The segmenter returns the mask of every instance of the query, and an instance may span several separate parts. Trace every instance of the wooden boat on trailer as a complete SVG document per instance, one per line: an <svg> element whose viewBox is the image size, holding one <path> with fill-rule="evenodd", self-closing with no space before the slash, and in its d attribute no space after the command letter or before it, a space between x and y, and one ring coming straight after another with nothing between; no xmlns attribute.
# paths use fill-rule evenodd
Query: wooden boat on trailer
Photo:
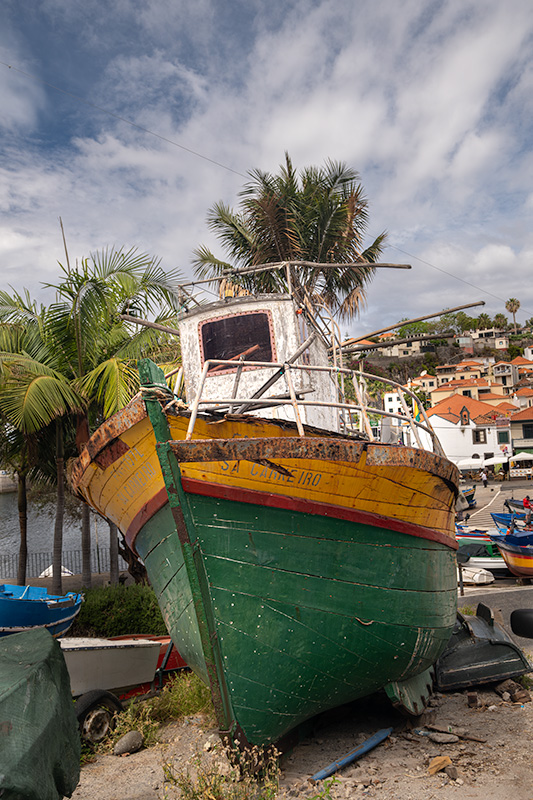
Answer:
<svg viewBox="0 0 533 800"><path fill-rule="evenodd" d="M459 470L446 458L425 414L416 422L408 407L415 395L391 381L403 402L403 415L382 411L369 402L372 375L344 367L334 340L323 335L321 312L287 294L233 298L187 311L179 321L183 367L172 393L163 373L150 361L140 362L142 393L96 431L71 471L74 490L107 519L114 521L145 565L171 636L186 663L210 685L221 734L243 747L277 742L302 722L319 713L382 689L398 704L418 715L431 693L432 668L450 637L456 618L455 504L459 491ZM402 444L391 421L396 419L409 433ZM380 440L372 423L379 417L384 421Z"/></svg>

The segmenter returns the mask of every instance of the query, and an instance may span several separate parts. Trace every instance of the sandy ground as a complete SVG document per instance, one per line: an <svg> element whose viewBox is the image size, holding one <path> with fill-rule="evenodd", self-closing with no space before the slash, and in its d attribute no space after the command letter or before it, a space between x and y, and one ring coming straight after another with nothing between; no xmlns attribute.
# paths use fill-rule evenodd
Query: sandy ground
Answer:
<svg viewBox="0 0 533 800"><path fill-rule="evenodd" d="M393 727L393 734L388 739L358 761L337 773L336 781L330 789L332 798L373 797L389 800L430 800L434 798L468 798L472 800L533 800L533 771L531 755L531 743L533 735L533 703L515 703L504 701L493 689L477 689L479 707L469 707L467 692L434 695L433 705L425 719L409 720L393 710L384 697L377 695L345 708L323 719L312 735L283 758L279 798L300 798L317 796L325 784L314 785L307 780L317 771L340 759L381 728ZM218 737L214 731L204 728L199 717L162 728L160 745L126 756L104 755L82 768L80 783L73 796L74 800L170 800L180 796L175 786L165 781L163 768L169 764L175 772L194 768L195 755L199 753L207 760L228 769ZM439 743L416 732L423 721L429 733L429 725L457 729L461 735L457 742ZM428 774L429 763L437 756L447 756L456 770L449 775L442 771L433 775Z"/></svg>

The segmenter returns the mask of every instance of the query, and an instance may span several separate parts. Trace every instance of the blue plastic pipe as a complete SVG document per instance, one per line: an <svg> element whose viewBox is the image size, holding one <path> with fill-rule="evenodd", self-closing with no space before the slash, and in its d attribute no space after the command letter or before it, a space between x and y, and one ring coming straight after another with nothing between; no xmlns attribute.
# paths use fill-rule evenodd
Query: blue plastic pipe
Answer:
<svg viewBox="0 0 533 800"><path fill-rule="evenodd" d="M311 781L317 782L326 778L348 765L372 749L388 737L392 732L394 728L390 727L391 728L381 729L368 739L341 759L332 763L312 776Z"/></svg>

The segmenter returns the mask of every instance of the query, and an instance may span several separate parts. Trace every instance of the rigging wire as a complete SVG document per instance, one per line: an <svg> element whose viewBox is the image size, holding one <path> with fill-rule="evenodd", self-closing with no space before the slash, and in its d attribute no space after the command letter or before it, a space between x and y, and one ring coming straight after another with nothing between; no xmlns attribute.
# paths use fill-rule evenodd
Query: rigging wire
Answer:
<svg viewBox="0 0 533 800"><path fill-rule="evenodd" d="M245 178L250 177L234 169L216 160L206 156L173 140L161 135L118 114L88 101L77 95L48 82L40 78L3 61L0 61L0 65L4 66L32 80L74 99L87 106L95 109L127 124L134 128L191 154L225 170Z"/></svg>

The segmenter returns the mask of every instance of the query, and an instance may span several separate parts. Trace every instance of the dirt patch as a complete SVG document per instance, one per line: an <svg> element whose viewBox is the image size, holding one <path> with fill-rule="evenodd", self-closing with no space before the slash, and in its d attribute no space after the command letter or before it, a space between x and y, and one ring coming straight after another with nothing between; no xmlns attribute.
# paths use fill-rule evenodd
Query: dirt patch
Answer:
<svg viewBox="0 0 533 800"><path fill-rule="evenodd" d="M503 800L532 800L531 771L531 743L533 736L533 703L514 703L502 700L492 689L477 690L478 706L470 707L467 692L436 695L428 715L414 722L400 715L380 696L374 696L322 717L308 737L283 758L279 798L302 798L316 795L325 789L323 782L313 786L308 780L314 773L346 755L379 729L393 726L393 734L375 749L335 775L335 782L330 789L332 799L375 797L385 800L429 800L434 797ZM74 800L171 800L180 796L177 788L164 780L166 764L174 771L193 769L196 755L218 765L222 771L229 769L216 733L204 727L201 718L195 717L162 728L160 744L127 757L103 756L82 768L80 783L73 796ZM430 726L458 729L461 735L456 742L438 743L416 731L431 732ZM429 775L428 766L436 756L447 756L455 770Z"/></svg>

